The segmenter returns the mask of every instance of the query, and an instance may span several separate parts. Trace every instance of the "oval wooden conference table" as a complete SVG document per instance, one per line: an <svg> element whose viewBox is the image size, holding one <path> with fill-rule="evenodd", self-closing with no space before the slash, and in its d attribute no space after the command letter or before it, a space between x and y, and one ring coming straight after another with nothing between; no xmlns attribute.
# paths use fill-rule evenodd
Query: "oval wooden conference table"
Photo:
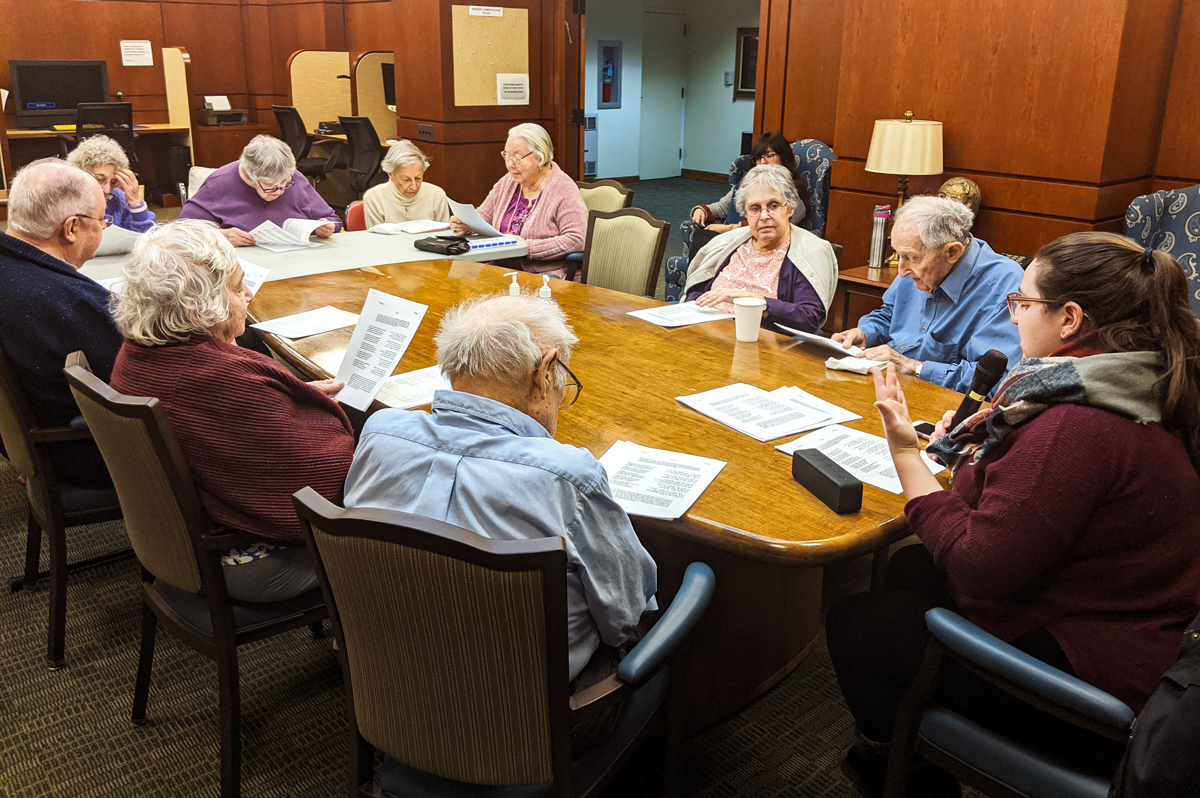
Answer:
<svg viewBox="0 0 1200 798"><path fill-rule="evenodd" d="M584 387L578 404L560 414L557 440L586 448L599 458L618 440L724 460L728 464L684 517L672 522L633 517L638 535L659 566L659 604L665 607L677 589L688 562L706 561L717 575L713 601L691 639L687 669L690 729L699 730L742 708L792 670L810 652L818 635L823 565L872 552L907 535L903 497L865 485L862 510L839 517L791 478L791 459L772 447L717 423L677 402L674 398L742 381L769 390L792 384L864 416L848 426L881 435L870 377L826 370L821 349L764 329L756 343L736 343L732 319L667 330L625 314L629 311L661 304L647 298L551 279L552 296L567 313L580 339L570 365ZM468 261L408 262L264 283L249 309L254 320L263 321L329 305L358 313L370 287L430 306L396 372L436 365L433 338L445 309L475 295L507 291L509 280L500 268ZM353 329L346 328L297 340L264 335L269 345L301 372L316 380L336 374ZM962 398L956 393L915 379L902 378L910 408L922 418L938 418ZM535 275L522 274L519 279L528 288L542 283Z"/></svg>

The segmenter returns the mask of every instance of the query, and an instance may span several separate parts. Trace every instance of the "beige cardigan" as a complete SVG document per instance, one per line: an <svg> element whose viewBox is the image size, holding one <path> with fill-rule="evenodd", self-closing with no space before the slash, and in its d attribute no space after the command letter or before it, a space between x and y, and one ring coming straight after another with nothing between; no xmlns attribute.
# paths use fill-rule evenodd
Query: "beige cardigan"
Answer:
<svg viewBox="0 0 1200 798"><path fill-rule="evenodd" d="M381 223L399 223L417 220L430 220L449 223L450 215L445 190L433 184L424 182L416 196L411 200L406 200L389 178L387 182L370 188L363 196L365 222L368 228Z"/></svg>

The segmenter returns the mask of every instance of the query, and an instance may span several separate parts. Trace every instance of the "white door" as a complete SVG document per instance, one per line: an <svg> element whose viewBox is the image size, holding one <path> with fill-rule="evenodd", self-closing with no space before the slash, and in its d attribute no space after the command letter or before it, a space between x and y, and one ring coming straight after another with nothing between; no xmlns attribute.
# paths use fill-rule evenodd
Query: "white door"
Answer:
<svg viewBox="0 0 1200 798"><path fill-rule="evenodd" d="M639 164L639 177L643 180L680 176L684 101L683 93L685 82L684 53L684 16L676 13L647 12L643 14L644 24L642 63L642 81Z"/></svg>

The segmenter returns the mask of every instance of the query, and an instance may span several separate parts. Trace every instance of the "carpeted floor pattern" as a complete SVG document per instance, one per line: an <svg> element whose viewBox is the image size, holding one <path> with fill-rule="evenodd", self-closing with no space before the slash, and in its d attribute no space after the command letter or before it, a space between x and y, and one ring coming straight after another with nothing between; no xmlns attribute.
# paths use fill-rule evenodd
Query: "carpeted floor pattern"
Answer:
<svg viewBox="0 0 1200 798"><path fill-rule="evenodd" d="M68 594L67 667L54 673L44 667L48 597L43 583L34 594L4 592L0 596L0 798L30 798L50 795L95 796L214 796L218 794L217 681L215 665L165 633L159 632L146 726L134 727L129 720L139 635L140 604L137 563L131 557L70 574ZM686 796L856 796L862 793L840 765L853 734L852 720L841 699L822 638L814 654L778 686L737 715L689 740L685 749ZM329 637L317 640L305 629L242 647L240 653L243 724L243 792L244 796L343 796L348 763L341 676ZM21 573L25 538L24 496L11 468L0 459L0 572L7 577ZM660 746L652 741L637 754L604 793L605 798L638 798L660 794ZM74 529L69 534L72 561L126 546L120 522ZM866 587L870 566L865 559L828 572L825 599Z"/></svg>
<svg viewBox="0 0 1200 798"><path fill-rule="evenodd" d="M690 179L681 177L642 181L628 185L634 192L633 206L648 211L657 218L670 222L670 232L655 296L660 300L664 297L665 281L665 259L682 253L682 241L679 224L689 218L691 208L698 204L714 202L720 199L728 188L727 184Z"/></svg>

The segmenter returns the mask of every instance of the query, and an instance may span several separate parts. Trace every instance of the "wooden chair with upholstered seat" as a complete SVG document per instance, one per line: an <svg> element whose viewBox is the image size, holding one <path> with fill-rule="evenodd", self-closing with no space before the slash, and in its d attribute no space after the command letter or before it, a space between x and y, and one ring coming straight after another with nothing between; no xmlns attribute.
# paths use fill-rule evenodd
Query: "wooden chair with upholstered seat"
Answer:
<svg viewBox="0 0 1200 798"><path fill-rule="evenodd" d="M327 615L319 589L276 603L237 602L229 599L220 558L224 550L247 544L243 536L214 533L159 399L123 396L90 372L82 352L70 356L65 372L72 391L107 463L124 512L128 534L142 568L143 606L141 645L131 720L138 725L145 723L157 625L161 624L191 648L215 661L218 670L221 755L220 794L224 798L240 796L241 713L237 647L297 628L319 624Z"/></svg>
<svg viewBox="0 0 1200 798"><path fill-rule="evenodd" d="M670 223L657 219L643 209L627 208L610 212L592 211L589 216L581 279L584 283L637 295L654 295L669 233Z"/></svg>
<svg viewBox="0 0 1200 798"><path fill-rule="evenodd" d="M592 182L576 181L578 187L588 211L613 211L631 207L634 191L628 188L618 181L609 179L603 179Z"/></svg>
<svg viewBox="0 0 1200 798"><path fill-rule="evenodd" d="M350 232L366 230L364 200L354 200L347 208L345 222L345 231Z"/></svg>
<svg viewBox="0 0 1200 798"><path fill-rule="evenodd" d="M682 736L679 688L671 691L663 665L701 616L712 594L714 577L707 565L693 562L669 609L621 663L618 673L572 696L569 692L565 540L560 537L529 540L491 540L447 523L405 513L376 509L341 510L308 488L294 495L305 538L318 558L318 573L330 612L344 676L351 746L349 796L522 796L583 796L597 793L648 731L648 723L668 704L667 784L673 784ZM571 726L621 702L628 703L611 737L572 759ZM375 748L386 753L378 788L372 788Z"/></svg>
<svg viewBox="0 0 1200 798"><path fill-rule="evenodd" d="M52 671L65 665L66 592L68 571L101 563L130 553L128 548L68 565L66 528L120 519L122 513L114 490L68 485L58 479L49 457L49 447L66 442L89 440L92 436L84 424L78 423L65 427L47 428L36 426L24 395L9 369L4 352L0 349L0 437L8 458L18 473L26 478L27 524L25 575L9 580L10 589L33 592L40 579L49 577L49 614L47 638L47 663ZM43 531L49 541L49 570L38 572Z"/></svg>

